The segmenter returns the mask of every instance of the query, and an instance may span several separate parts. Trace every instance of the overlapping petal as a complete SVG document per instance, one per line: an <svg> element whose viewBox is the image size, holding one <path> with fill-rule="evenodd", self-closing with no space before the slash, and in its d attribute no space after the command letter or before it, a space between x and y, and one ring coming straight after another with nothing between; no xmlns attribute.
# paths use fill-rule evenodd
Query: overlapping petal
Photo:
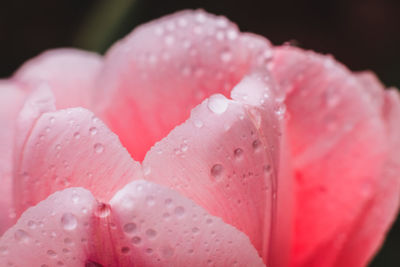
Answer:
<svg viewBox="0 0 400 267"><path fill-rule="evenodd" d="M212 15L200 11L184 11L141 26L111 48L105 56L105 64L96 87L102 88L97 95L96 102L99 106L97 110L99 115L121 139L122 143L136 160L142 160L146 152L155 142L160 140L164 137L177 125L185 121L188 117L191 109L213 93L220 93L228 97L231 90L252 67L263 62L271 56L268 41L262 38L239 33L239 29L225 18Z"/></svg>
<svg viewBox="0 0 400 267"><path fill-rule="evenodd" d="M355 75L331 58L295 48L283 47L276 49L274 60L270 67L282 89L287 92L286 103L290 117L288 124L289 141L294 164L296 191L295 224L293 259L294 266L344 266L334 264L338 256L347 246L353 230L360 227L360 218L369 211L381 180L386 178L382 174L391 144L387 142L387 132L381 115L382 97L383 89L375 79L367 74ZM393 218L395 210L391 208L385 218ZM393 191L392 196L397 195Z"/></svg>
<svg viewBox="0 0 400 267"><path fill-rule="evenodd" d="M23 104L25 98L25 94L21 88L15 83L7 80L0 81L0 149L0 197L0 235L14 222L15 218L12 202L12 169L15 128L15 121L18 115L20 109Z"/></svg>
<svg viewBox="0 0 400 267"><path fill-rule="evenodd" d="M246 235L219 219L210 215L202 208L172 190L144 181L136 181L130 183L115 195L110 205L98 202L87 190L80 188L70 188L55 193L34 207L28 209L14 226L6 232L0 240L0 265L26 266L30 265L39 266L130 266L134 265L147 266L202 266L206 265L229 266L265 266Z"/></svg>
<svg viewBox="0 0 400 267"><path fill-rule="evenodd" d="M84 51L70 48L56 49L47 51L28 61L20 67L12 78L23 84L25 89L33 92L37 87L44 86L48 87L54 93L56 107L59 109L74 107L93 108L93 98L96 93L95 83L98 77L98 73L102 66L102 57L94 53Z"/></svg>
<svg viewBox="0 0 400 267"><path fill-rule="evenodd" d="M271 231L275 230L276 208L277 180L280 179L281 186L288 182L282 174L279 163L281 150L280 132L282 128L280 121L274 111L266 112L276 108L274 92L262 78L255 76L248 76L234 89L232 95L238 100L230 100L221 95L214 95L192 110L191 118L176 128L164 139L155 145L146 156L143 165L145 178L175 189L196 202L213 214L220 217L237 228L246 233L265 261L268 261L269 246L271 245ZM283 190L281 196L282 202L286 202L285 219L290 219L290 197L292 193L288 190L286 197ZM286 168L287 159L281 159L286 160L281 163ZM284 230L290 232L290 227ZM279 222L284 224L284 220Z"/></svg>
<svg viewBox="0 0 400 267"><path fill-rule="evenodd" d="M36 204L55 191L70 187L83 187L90 190L99 200L107 201L120 189L141 171L140 164L132 160L129 154L121 145L117 136L113 133L91 112L82 108L72 108L56 111L51 107L52 103L51 92L47 89L35 91L25 105L19 117L19 126L20 130L17 134L18 138L16 146L16 151L14 175L14 200L18 215L28 207Z"/></svg>

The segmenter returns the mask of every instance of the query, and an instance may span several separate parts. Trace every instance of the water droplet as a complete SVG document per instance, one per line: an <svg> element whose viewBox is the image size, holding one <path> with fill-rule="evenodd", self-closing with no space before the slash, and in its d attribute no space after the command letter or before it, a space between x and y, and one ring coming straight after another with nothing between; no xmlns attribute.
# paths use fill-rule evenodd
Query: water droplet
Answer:
<svg viewBox="0 0 400 267"><path fill-rule="evenodd" d="M269 174L271 171L271 166L269 165L264 165L263 168L263 170L265 174Z"/></svg>
<svg viewBox="0 0 400 267"><path fill-rule="evenodd" d="M89 130L89 131L92 136L97 134L97 128L95 127L91 127Z"/></svg>
<svg viewBox="0 0 400 267"><path fill-rule="evenodd" d="M124 254L128 254L130 252L130 248L128 247L122 247L121 249L121 253Z"/></svg>
<svg viewBox="0 0 400 267"><path fill-rule="evenodd" d="M16 231L15 230L14 236L15 240L21 243L28 243L30 240L30 235L25 231L21 229L20 229Z"/></svg>
<svg viewBox="0 0 400 267"><path fill-rule="evenodd" d="M147 196L146 198L146 202L148 206L154 206L155 204L155 198L152 196Z"/></svg>
<svg viewBox="0 0 400 267"><path fill-rule="evenodd" d="M222 165L220 164L215 164L211 167L210 171L211 177L215 180L217 181L221 179L222 178L224 169Z"/></svg>
<svg viewBox="0 0 400 267"><path fill-rule="evenodd" d="M195 120L194 123L195 127L200 128L202 128L204 124L203 123L201 120Z"/></svg>
<svg viewBox="0 0 400 267"><path fill-rule="evenodd" d="M169 258L173 256L174 254L174 249L170 246L165 246L165 247L161 249L161 253L164 258Z"/></svg>
<svg viewBox="0 0 400 267"><path fill-rule="evenodd" d="M136 236L132 237L131 242L136 245L137 245L141 243L141 238L139 236Z"/></svg>
<svg viewBox="0 0 400 267"><path fill-rule="evenodd" d="M49 120L52 125L55 121L55 118L54 117L50 117Z"/></svg>
<svg viewBox="0 0 400 267"><path fill-rule="evenodd" d="M76 216L71 213L64 213L61 218L61 223L64 229L69 231L73 230L77 227L78 223Z"/></svg>
<svg viewBox="0 0 400 267"><path fill-rule="evenodd" d="M124 232L129 234L135 231L137 227L135 223L128 223L124 225L123 228Z"/></svg>
<svg viewBox="0 0 400 267"><path fill-rule="evenodd" d="M239 148L238 148L234 150L234 155L235 159L239 160L243 159L243 149Z"/></svg>
<svg viewBox="0 0 400 267"><path fill-rule="evenodd" d="M169 35L165 37L165 43L169 46L173 45L175 41L175 38L171 35Z"/></svg>
<svg viewBox="0 0 400 267"><path fill-rule="evenodd" d="M75 204L78 203L80 198L79 195L75 194L73 194L72 197L73 204L74 202Z"/></svg>
<svg viewBox="0 0 400 267"><path fill-rule="evenodd" d="M223 95L219 94L214 94L216 95L212 95L208 100L208 108L213 112L216 114L221 114L225 112L227 110L228 106L228 101Z"/></svg>
<svg viewBox="0 0 400 267"><path fill-rule="evenodd" d="M56 252L52 250L48 250L47 253L48 256L52 257L56 257L57 255L57 253Z"/></svg>
<svg viewBox="0 0 400 267"><path fill-rule="evenodd" d="M144 166L143 169L143 174L146 176L150 174L151 172L151 167L149 166Z"/></svg>
<svg viewBox="0 0 400 267"><path fill-rule="evenodd" d="M181 144L180 148L181 152L186 152L188 150L188 146L185 142L184 144Z"/></svg>
<svg viewBox="0 0 400 267"><path fill-rule="evenodd" d="M67 237L67 238L64 239L64 244L68 245L72 245L73 243L72 239Z"/></svg>
<svg viewBox="0 0 400 267"><path fill-rule="evenodd" d="M281 118L285 115L286 111L286 107L285 105L281 103L282 104L278 104L275 108L275 114L280 118Z"/></svg>
<svg viewBox="0 0 400 267"><path fill-rule="evenodd" d="M94 146L94 148L95 152L99 154L103 152L104 150L104 146L100 143L96 143Z"/></svg>
<svg viewBox="0 0 400 267"><path fill-rule="evenodd" d="M9 252L8 248L4 246L0 247L0 254L3 255L7 255Z"/></svg>
<svg viewBox="0 0 400 267"><path fill-rule="evenodd" d="M85 267L102 267L104 266L96 262L89 260L88 259L85 263Z"/></svg>
<svg viewBox="0 0 400 267"><path fill-rule="evenodd" d="M147 237L150 238L155 238L157 235L157 231L156 231L153 229L147 229L146 232L145 231Z"/></svg>
<svg viewBox="0 0 400 267"><path fill-rule="evenodd" d="M231 29L227 31L227 38L230 40L235 40L238 36L238 35L237 31L236 31L232 29Z"/></svg>
<svg viewBox="0 0 400 267"><path fill-rule="evenodd" d="M179 206L175 208L174 213L178 216L183 216L185 212L185 211L184 207L180 206Z"/></svg>
<svg viewBox="0 0 400 267"><path fill-rule="evenodd" d="M232 53L228 50L224 51L223 51L220 56L221 61L225 63L227 63L231 61L232 57Z"/></svg>
<svg viewBox="0 0 400 267"><path fill-rule="evenodd" d="M30 229L35 229L37 225L36 224L34 221L31 220L27 222L29 223L27 224Z"/></svg>
<svg viewBox="0 0 400 267"><path fill-rule="evenodd" d="M197 227L193 227L192 229L192 233L196 234L201 230Z"/></svg>
<svg viewBox="0 0 400 267"><path fill-rule="evenodd" d="M80 137L80 133L79 132L75 132L73 135L73 136L75 139L79 139Z"/></svg>
<svg viewBox="0 0 400 267"><path fill-rule="evenodd" d="M99 203L95 212L95 215L101 218L103 218L109 216L109 215L111 211L111 209L109 205L104 203Z"/></svg>
<svg viewBox="0 0 400 267"><path fill-rule="evenodd" d="M252 146L255 152L261 151L260 150L262 146L262 145L261 141L257 139L258 140L254 140L252 144Z"/></svg>
<svg viewBox="0 0 400 267"><path fill-rule="evenodd" d="M61 150L61 146L62 145L58 144L55 146L56 150Z"/></svg>

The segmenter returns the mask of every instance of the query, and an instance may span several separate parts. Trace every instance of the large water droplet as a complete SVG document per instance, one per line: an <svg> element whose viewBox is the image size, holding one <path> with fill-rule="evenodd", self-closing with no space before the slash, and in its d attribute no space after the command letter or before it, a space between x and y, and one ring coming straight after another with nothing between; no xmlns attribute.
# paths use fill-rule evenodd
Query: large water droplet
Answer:
<svg viewBox="0 0 400 267"><path fill-rule="evenodd" d="M64 213L61 218L61 223L64 229L69 231L73 230L77 227L78 223L77 219L75 215L71 213Z"/></svg>
<svg viewBox="0 0 400 267"><path fill-rule="evenodd" d="M214 94L216 95L212 95L208 100L208 108L213 112L217 114L221 114L225 112L227 110L228 106L228 101L223 95L219 94Z"/></svg>
<svg viewBox="0 0 400 267"><path fill-rule="evenodd" d="M224 169L222 165L220 164L215 164L211 167L210 172L210 176L211 174L212 179L217 181L221 179L222 178Z"/></svg>

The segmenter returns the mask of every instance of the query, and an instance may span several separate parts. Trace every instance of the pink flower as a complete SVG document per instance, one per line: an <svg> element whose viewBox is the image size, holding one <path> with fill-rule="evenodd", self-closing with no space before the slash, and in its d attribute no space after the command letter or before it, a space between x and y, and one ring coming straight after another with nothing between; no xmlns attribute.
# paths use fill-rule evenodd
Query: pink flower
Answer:
<svg viewBox="0 0 400 267"><path fill-rule="evenodd" d="M184 11L141 26L111 48L104 57L71 49L60 49L46 52L24 64L13 77L0 83L0 177L2 185L0 189L0 266L265 266L365 266L379 247L398 210L400 191L400 120L400 98L395 90L387 90L371 72L353 73L330 57L292 47L274 47L265 38L249 33L240 33L237 27L226 19L198 11Z"/></svg>

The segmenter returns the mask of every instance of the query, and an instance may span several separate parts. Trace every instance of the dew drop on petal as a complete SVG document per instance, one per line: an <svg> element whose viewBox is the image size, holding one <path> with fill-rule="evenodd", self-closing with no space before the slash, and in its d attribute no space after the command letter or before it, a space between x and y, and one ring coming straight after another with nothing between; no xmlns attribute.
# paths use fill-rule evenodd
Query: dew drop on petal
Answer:
<svg viewBox="0 0 400 267"><path fill-rule="evenodd" d="M224 96L220 94L218 94L211 96L208 100L208 107L213 113L217 114L221 114L225 112L227 110L228 106L228 101Z"/></svg>
<svg viewBox="0 0 400 267"><path fill-rule="evenodd" d="M215 164L211 167L210 172L211 178L216 181L221 179L223 174L224 169L222 165L220 164Z"/></svg>
<svg viewBox="0 0 400 267"><path fill-rule="evenodd" d="M135 231L137 227L135 223L128 223L124 225L123 228L124 232L129 234L130 233L134 232Z"/></svg>
<svg viewBox="0 0 400 267"><path fill-rule="evenodd" d="M94 148L95 152L99 154L103 152L104 150L104 146L100 143L96 143L94 146Z"/></svg>
<svg viewBox="0 0 400 267"><path fill-rule="evenodd" d="M92 136L97 134L97 128L95 127L91 127L89 130L89 131Z"/></svg>
<svg viewBox="0 0 400 267"><path fill-rule="evenodd" d="M234 150L234 156L236 160L241 160L243 157L243 150L244 149L238 148Z"/></svg>
<svg viewBox="0 0 400 267"><path fill-rule="evenodd" d="M17 230L14 234L14 236L15 240L21 243L28 243L30 240L30 235L25 231L21 229Z"/></svg>
<svg viewBox="0 0 400 267"><path fill-rule="evenodd" d="M69 231L73 230L77 227L78 223L76 216L71 213L64 213L61 218L61 223L64 229Z"/></svg>

